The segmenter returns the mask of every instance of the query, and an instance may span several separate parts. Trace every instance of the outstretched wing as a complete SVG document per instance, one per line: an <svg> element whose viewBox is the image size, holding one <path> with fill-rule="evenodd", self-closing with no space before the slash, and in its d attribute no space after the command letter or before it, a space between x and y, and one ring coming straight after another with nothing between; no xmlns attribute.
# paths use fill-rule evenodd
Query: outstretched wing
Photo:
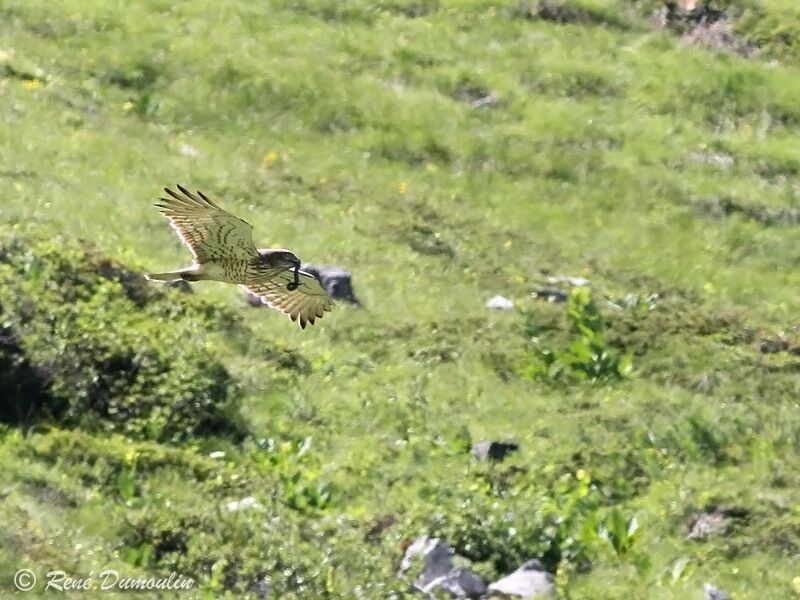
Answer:
<svg viewBox="0 0 800 600"><path fill-rule="evenodd" d="M287 286L294 281L294 273L291 269L278 271L266 271L250 280L243 288L261 298L263 302L271 307L282 311L294 321L298 321L301 327L305 328L307 323L314 324L316 318L322 318L325 311L330 311L334 302L318 281L313 275L299 270L299 286L291 292Z"/></svg>
<svg viewBox="0 0 800 600"><path fill-rule="evenodd" d="M182 241L190 250L198 263L216 259L249 259L258 256L252 237L253 226L220 208L198 190L199 198L178 184L179 194L168 188L163 188L170 197L161 199L156 205L169 220L171 225Z"/></svg>

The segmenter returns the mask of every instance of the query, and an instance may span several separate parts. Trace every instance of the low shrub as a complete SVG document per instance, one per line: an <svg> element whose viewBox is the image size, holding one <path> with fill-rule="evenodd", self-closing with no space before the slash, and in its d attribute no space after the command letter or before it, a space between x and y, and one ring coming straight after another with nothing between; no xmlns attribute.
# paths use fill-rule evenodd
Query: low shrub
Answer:
<svg viewBox="0 0 800 600"><path fill-rule="evenodd" d="M213 316L175 291L164 292L147 285L141 276L74 242L12 238L0 241L0 360L3 387L11 392L0 413L5 422L29 424L50 418L62 425L122 433L130 437L175 442L199 435L221 434L241 437L245 431L238 418L236 383L205 342L206 332L214 327Z"/></svg>

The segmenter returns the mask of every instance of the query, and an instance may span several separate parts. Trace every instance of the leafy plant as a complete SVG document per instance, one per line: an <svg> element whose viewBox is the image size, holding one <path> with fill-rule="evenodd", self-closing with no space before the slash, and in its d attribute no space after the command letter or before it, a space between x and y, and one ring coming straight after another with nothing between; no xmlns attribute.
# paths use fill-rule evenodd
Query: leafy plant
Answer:
<svg viewBox="0 0 800 600"><path fill-rule="evenodd" d="M312 437L307 438L279 441L271 438L261 442L262 449L257 451L257 458L261 467L278 476L282 488L279 496L281 501L291 508L301 512L323 511L330 506L333 500L335 489L332 483L323 481L319 478L319 460L311 455Z"/></svg>
<svg viewBox="0 0 800 600"><path fill-rule="evenodd" d="M581 287L571 289L567 307L567 316L571 323L574 336L564 349L541 348L538 338L532 354L533 360L521 370L524 375L558 380L581 379L596 381L603 379L620 379L630 376L633 370L633 358L631 353L622 354L608 345L603 333L604 327L603 319L593 299L589 288Z"/></svg>
<svg viewBox="0 0 800 600"><path fill-rule="evenodd" d="M621 556L629 552L638 536L639 530L638 522L634 516L626 520L620 511L616 506L610 512L600 527L600 534L602 538L608 540L617 555Z"/></svg>
<svg viewBox="0 0 800 600"><path fill-rule="evenodd" d="M121 499L125 501L128 501L134 498L136 494L136 467L135 464L133 466L120 469L115 479L117 490Z"/></svg>

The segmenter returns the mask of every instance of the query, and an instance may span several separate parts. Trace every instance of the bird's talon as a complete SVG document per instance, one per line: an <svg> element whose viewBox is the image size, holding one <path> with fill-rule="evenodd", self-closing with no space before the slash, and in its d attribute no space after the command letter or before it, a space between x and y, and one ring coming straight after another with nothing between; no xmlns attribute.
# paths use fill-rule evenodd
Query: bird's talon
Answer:
<svg viewBox="0 0 800 600"><path fill-rule="evenodd" d="M287 283L287 290L292 291L296 290L299 286L299 267L295 267L294 272L294 281Z"/></svg>

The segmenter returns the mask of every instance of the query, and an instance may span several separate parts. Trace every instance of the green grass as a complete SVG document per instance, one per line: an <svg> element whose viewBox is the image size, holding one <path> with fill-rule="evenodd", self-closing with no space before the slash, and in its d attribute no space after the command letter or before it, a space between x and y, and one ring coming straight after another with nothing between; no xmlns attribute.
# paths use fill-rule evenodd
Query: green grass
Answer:
<svg viewBox="0 0 800 600"><path fill-rule="evenodd" d="M79 240L137 273L185 266L189 257L152 205L164 184L199 188L254 225L259 243L291 248L307 261L351 268L364 310L342 305L304 332L276 312L250 309L232 285L197 284L191 299L173 293L134 307L115 284L100 283L90 302L56 309L65 283L46 284L22 267L8 272L2 326L20 331L27 356L68 371L81 349L112 347L114 335L92 321L92 311L110 311L97 322L124 331L119 344L131 353L139 343L191 370L214 356L248 430L244 438L220 434L159 439L152 426L119 427L77 404L74 412L8 422L0 438L0 513L6 526L0 545L0 589L9 589L16 568L64 569L78 575L109 568L140 575L177 571L196 578L206 597L241 597L265 579L281 597L368 597L401 597L408 584L394 577L404 542L426 532L441 534L487 578L503 575L528 558L544 558L565 598L699 598L707 580L738 598L791 598L799 571L797 356L760 353L759 341L780 336L799 344L800 184L800 14L792 1L717 1L732 14L736 33L762 48L751 60L689 46L649 18L658 2L564 0L576 22L560 23L537 17L538 2L273 0L269 2L142 2L6 0L0 4L0 213L4 247L22 238L39 261L55 260L45 237L74 250ZM601 320L582 334L565 306L540 302L531 296L553 273L587 277ZM701 542L685 541L690 514L712 504L745 508L749 517L728 534ZM580 340L588 335L616 361L632 355L633 375L582 377ZM465 446L485 438L515 438L522 450L499 467L476 465ZM640 526L628 549L608 542L598 531L634 516ZM516 301L515 312L490 312L483 304L498 292ZM223 505L253 495L262 507L229 514ZM363 536L387 514L398 521L371 542ZM548 371L542 349L578 366ZM497 102L478 109L471 104L491 94ZM172 404L171 392L159 391L154 403ZM188 336L184 351L172 348L180 335Z"/></svg>

